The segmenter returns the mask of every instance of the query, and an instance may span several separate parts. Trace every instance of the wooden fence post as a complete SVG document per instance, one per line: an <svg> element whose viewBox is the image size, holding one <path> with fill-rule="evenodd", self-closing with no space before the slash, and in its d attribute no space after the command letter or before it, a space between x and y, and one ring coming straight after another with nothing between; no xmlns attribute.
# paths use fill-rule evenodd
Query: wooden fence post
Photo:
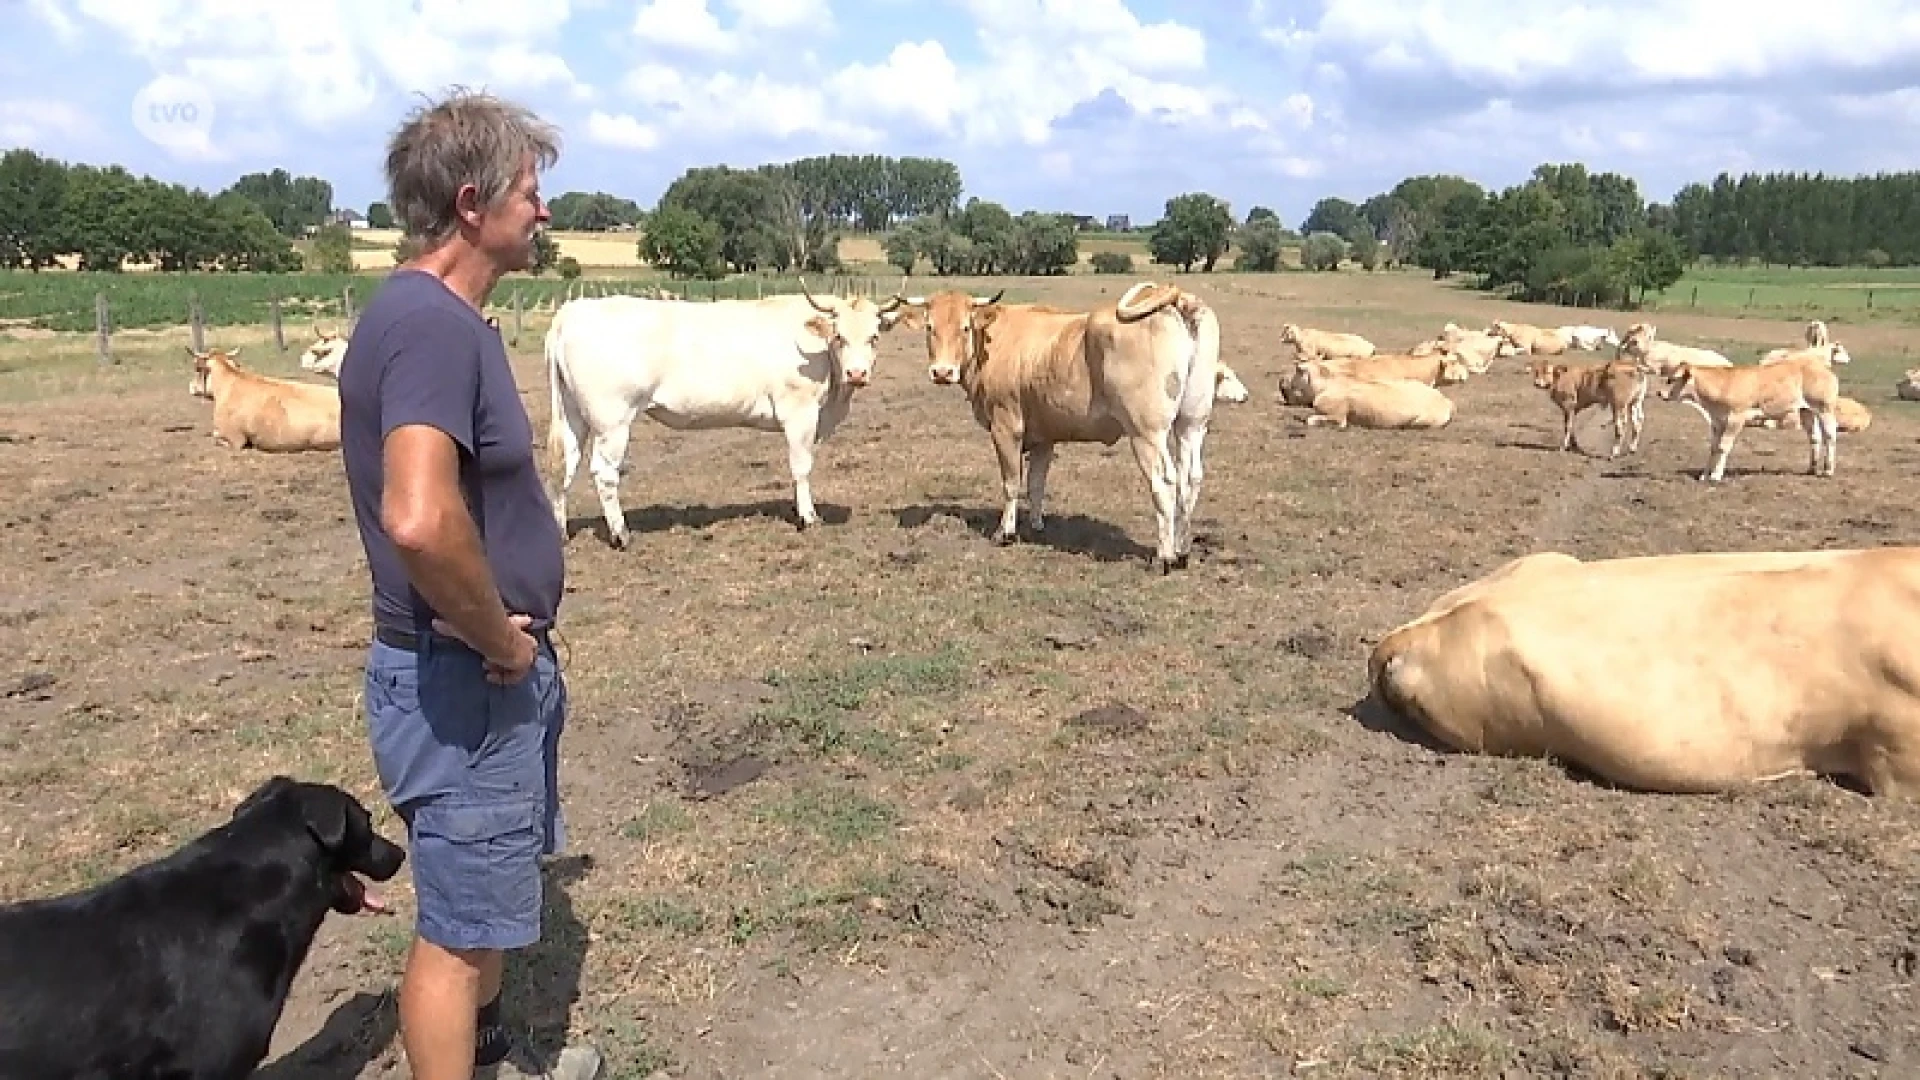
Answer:
<svg viewBox="0 0 1920 1080"><path fill-rule="evenodd" d="M196 291L189 291L189 319L192 347L196 353L204 352L204 317L202 305Z"/></svg>
<svg viewBox="0 0 1920 1080"><path fill-rule="evenodd" d="M352 292L352 284L343 287L343 332L350 330L354 319L354 310Z"/></svg>
<svg viewBox="0 0 1920 1080"><path fill-rule="evenodd" d="M516 289L513 294L513 326L510 344L517 348L523 328L523 298L520 290Z"/></svg>
<svg viewBox="0 0 1920 1080"><path fill-rule="evenodd" d="M111 326L110 309L106 293L102 291L96 292L95 305L98 361L103 366L113 363L110 346Z"/></svg>
<svg viewBox="0 0 1920 1080"><path fill-rule="evenodd" d="M270 322L275 341L276 348L279 354L284 356L286 348L283 326L281 305L279 297L275 295L270 298Z"/></svg>

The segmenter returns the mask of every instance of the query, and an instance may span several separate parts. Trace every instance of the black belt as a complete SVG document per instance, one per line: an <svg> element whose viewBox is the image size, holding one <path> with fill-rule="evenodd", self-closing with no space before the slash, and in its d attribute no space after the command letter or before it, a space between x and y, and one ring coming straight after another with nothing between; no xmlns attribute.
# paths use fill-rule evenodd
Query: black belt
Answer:
<svg viewBox="0 0 1920 1080"><path fill-rule="evenodd" d="M456 642L459 640L433 632L423 635L417 632L383 625L375 627L375 639L391 647L411 652L418 652L424 636L428 636L449 642ZM548 628L536 628L526 631L543 647L551 648Z"/></svg>

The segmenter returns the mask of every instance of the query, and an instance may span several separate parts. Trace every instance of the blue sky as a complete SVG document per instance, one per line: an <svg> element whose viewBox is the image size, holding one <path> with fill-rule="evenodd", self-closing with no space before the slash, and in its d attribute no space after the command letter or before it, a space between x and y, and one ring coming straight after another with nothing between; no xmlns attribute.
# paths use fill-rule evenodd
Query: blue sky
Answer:
<svg viewBox="0 0 1920 1080"><path fill-rule="evenodd" d="M1169 196L1204 189L1229 200L1237 215L1266 204L1295 226L1323 194L1360 200L1415 172L1456 172L1493 187L1518 182L1539 161L1576 161L1633 175L1651 199L1722 170L1802 170L1844 174L1920 167L1920 5L1900 0L1828 0L1818 5L1749 6L1738 0L1628 0L1588 5L1547 0L830 0L0 0L0 147L23 145L66 160L111 163L213 192L243 173L280 167L330 180L339 207L380 199L383 140L420 93L463 82L525 101L562 127L566 147L544 190L607 190L649 206L684 167L722 162L741 166L835 151L935 155L957 162L969 193L1024 208L1154 219ZM135 104L163 106L136 125Z"/></svg>

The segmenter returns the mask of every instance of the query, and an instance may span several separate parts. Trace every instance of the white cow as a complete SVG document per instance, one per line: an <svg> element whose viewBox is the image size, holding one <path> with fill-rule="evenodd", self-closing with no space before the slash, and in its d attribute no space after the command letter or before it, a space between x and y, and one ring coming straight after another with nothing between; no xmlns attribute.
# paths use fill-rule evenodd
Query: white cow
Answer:
<svg viewBox="0 0 1920 1080"><path fill-rule="evenodd" d="M1574 348L1586 351L1598 351L1604 346L1618 346L1621 340L1615 331L1607 327L1588 325L1570 325L1557 328L1559 332L1569 340Z"/></svg>
<svg viewBox="0 0 1920 1080"><path fill-rule="evenodd" d="M742 428L785 435L800 527L819 524L809 482L815 449L847 418L855 391L871 381L880 334L898 324L900 297L877 304L867 298L814 297L802 283L803 296L697 302L618 296L570 300L556 314L544 342L552 400L548 447L553 513L565 530L567 497L585 449L591 452L589 466L613 544L624 548L629 538L617 492L632 422L641 414L678 431Z"/></svg>
<svg viewBox="0 0 1920 1080"><path fill-rule="evenodd" d="M304 370L338 379L341 366L346 356L349 339L336 331L320 330L316 328L317 340L302 353L299 359L299 366Z"/></svg>

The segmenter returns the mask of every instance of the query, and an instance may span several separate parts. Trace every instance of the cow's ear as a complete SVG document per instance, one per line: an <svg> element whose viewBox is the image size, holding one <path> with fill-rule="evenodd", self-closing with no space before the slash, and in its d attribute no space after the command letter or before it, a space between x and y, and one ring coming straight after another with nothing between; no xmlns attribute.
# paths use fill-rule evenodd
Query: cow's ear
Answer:
<svg viewBox="0 0 1920 1080"><path fill-rule="evenodd" d="M971 314L971 321L976 330L984 330L996 320L1002 309L996 303L990 303L985 305L974 308Z"/></svg>
<svg viewBox="0 0 1920 1080"><path fill-rule="evenodd" d="M831 342L834 336L834 323L824 315L816 315L808 320L804 325L809 332L824 341Z"/></svg>

